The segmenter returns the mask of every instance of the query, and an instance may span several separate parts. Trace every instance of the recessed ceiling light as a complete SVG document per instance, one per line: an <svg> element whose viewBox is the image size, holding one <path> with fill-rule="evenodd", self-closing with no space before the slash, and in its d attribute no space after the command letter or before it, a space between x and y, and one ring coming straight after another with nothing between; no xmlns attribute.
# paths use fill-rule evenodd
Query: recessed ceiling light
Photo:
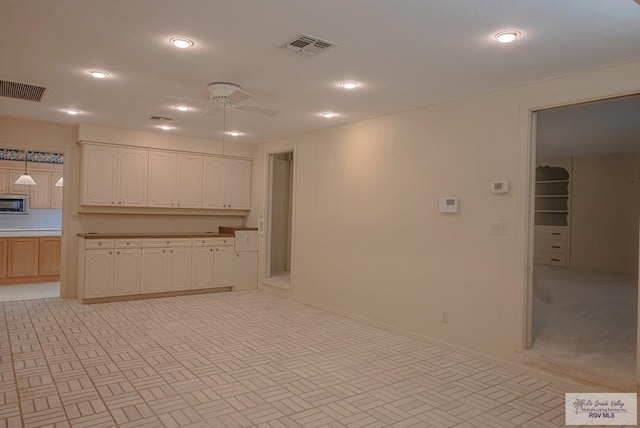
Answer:
<svg viewBox="0 0 640 428"><path fill-rule="evenodd" d="M68 109L64 111L69 115L70 115L74 116L79 114L79 111L71 109Z"/></svg>
<svg viewBox="0 0 640 428"><path fill-rule="evenodd" d="M352 81L343 81L339 83L340 85L341 86L346 89L353 89L358 87L359 86L359 82L350 80Z"/></svg>
<svg viewBox="0 0 640 428"><path fill-rule="evenodd" d="M226 133L231 136L236 137L240 136L242 134L239 132L234 131L230 131Z"/></svg>
<svg viewBox="0 0 640 428"><path fill-rule="evenodd" d="M503 31L498 33L494 36L496 40L500 42L501 43L511 43L517 38L521 36L521 32L514 30L509 30L507 31Z"/></svg>
<svg viewBox="0 0 640 428"><path fill-rule="evenodd" d="M324 112L319 114L325 118L332 118L338 115L334 112Z"/></svg>
<svg viewBox="0 0 640 428"><path fill-rule="evenodd" d="M181 111L181 112L185 112L191 109L189 108L191 107L184 105L178 105L174 106L175 109Z"/></svg>
<svg viewBox="0 0 640 428"><path fill-rule="evenodd" d="M173 128L170 126L166 125L163 125L159 126L159 128L165 131L171 130Z"/></svg>
<svg viewBox="0 0 640 428"><path fill-rule="evenodd" d="M91 76L97 79L103 79L109 76L109 73L103 71L93 70L95 71L90 71Z"/></svg>
<svg viewBox="0 0 640 428"><path fill-rule="evenodd" d="M177 48L184 49L191 47L195 44L194 43L193 41L189 39L180 37L174 37L170 39L170 43Z"/></svg>

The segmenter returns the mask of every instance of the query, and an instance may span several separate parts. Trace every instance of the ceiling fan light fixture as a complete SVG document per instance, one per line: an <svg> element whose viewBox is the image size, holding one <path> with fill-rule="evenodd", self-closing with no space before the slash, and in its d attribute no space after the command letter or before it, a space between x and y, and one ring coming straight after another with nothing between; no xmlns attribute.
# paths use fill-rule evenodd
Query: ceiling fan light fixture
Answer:
<svg viewBox="0 0 640 428"><path fill-rule="evenodd" d="M182 37L174 37L170 38L170 43L175 47L181 49L185 49L194 46L194 42L192 40Z"/></svg>
<svg viewBox="0 0 640 428"><path fill-rule="evenodd" d="M92 71L90 71L90 73L93 78L100 79L104 79L108 77L109 75L109 73L104 71L94 70Z"/></svg>
<svg viewBox="0 0 640 428"><path fill-rule="evenodd" d="M174 128L170 127L172 126L166 125L161 125L158 127L164 131L168 131Z"/></svg>
<svg viewBox="0 0 640 428"><path fill-rule="evenodd" d="M189 106L183 105L177 105L173 108L179 111L184 112L189 111L191 108Z"/></svg>
<svg viewBox="0 0 640 428"><path fill-rule="evenodd" d="M347 81L343 81L338 84L345 89L354 89L358 87L359 86L359 82L353 80L349 80Z"/></svg>
<svg viewBox="0 0 640 428"><path fill-rule="evenodd" d="M494 37L498 42L503 43L510 43L514 41L522 35L520 31L514 30L505 30L507 31L502 31L496 34L495 35Z"/></svg>

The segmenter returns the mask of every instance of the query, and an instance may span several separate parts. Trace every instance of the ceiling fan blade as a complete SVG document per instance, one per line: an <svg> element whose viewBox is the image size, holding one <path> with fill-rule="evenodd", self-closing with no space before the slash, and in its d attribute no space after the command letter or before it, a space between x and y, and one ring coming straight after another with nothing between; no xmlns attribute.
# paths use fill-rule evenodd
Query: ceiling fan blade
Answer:
<svg viewBox="0 0 640 428"><path fill-rule="evenodd" d="M200 117L211 116L212 116L218 113L219 108L216 106L215 106L208 109L202 113L201 112Z"/></svg>
<svg viewBox="0 0 640 428"><path fill-rule="evenodd" d="M259 114L270 116L274 116L278 114L280 112L277 110L260 107L251 106L239 104L235 105L234 104L234 108L241 110Z"/></svg>
<svg viewBox="0 0 640 428"><path fill-rule="evenodd" d="M227 100L231 102L232 103L238 103L253 97L254 96L240 89L236 89L236 90L227 96Z"/></svg>
<svg viewBox="0 0 640 428"><path fill-rule="evenodd" d="M185 101L193 102L206 103L210 103L210 100L200 99L195 99L186 97L182 97L166 95L162 95L163 98L167 98Z"/></svg>

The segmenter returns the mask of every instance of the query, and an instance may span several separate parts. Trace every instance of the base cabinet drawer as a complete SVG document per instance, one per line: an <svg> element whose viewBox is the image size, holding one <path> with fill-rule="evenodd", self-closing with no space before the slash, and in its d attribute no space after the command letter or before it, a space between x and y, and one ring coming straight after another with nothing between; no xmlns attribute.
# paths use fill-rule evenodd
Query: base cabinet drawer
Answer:
<svg viewBox="0 0 640 428"><path fill-rule="evenodd" d="M535 239L547 240L562 240L566 241L568 238L568 228L564 226L546 226L536 225L535 228Z"/></svg>
<svg viewBox="0 0 640 428"><path fill-rule="evenodd" d="M545 240L539 239L541 240L535 240L534 247L535 247L535 251L540 252L545 252L567 254L567 241L557 240Z"/></svg>
<svg viewBox="0 0 640 428"><path fill-rule="evenodd" d="M557 266L567 266L567 259L566 254L536 251L534 254L534 262L540 264L552 265Z"/></svg>

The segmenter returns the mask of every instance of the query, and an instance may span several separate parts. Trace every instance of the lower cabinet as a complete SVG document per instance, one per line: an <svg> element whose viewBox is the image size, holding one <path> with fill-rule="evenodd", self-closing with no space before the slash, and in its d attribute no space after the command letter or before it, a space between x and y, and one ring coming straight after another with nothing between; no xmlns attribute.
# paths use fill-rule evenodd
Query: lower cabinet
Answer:
<svg viewBox="0 0 640 428"><path fill-rule="evenodd" d="M234 290L238 291L245 290L253 290L257 289L258 271L258 252L254 251L249 252L235 252L234 275Z"/></svg>
<svg viewBox="0 0 640 428"><path fill-rule="evenodd" d="M8 243L8 277L38 277L38 271L39 237L22 237L20 238L9 238Z"/></svg>
<svg viewBox="0 0 640 428"><path fill-rule="evenodd" d="M125 240L115 239L80 239L79 251L80 257L79 281L81 298L88 299L190 290L233 286L234 270L234 238L173 239L160 239L154 238Z"/></svg>
<svg viewBox="0 0 640 428"><path fill-rule="evenodd" d="M14 237L0 238L0 285L7 285L23 283L33 283L58 281L60 273L61 247L61 238L57 236L52 236L36 237Z"/></svg>

